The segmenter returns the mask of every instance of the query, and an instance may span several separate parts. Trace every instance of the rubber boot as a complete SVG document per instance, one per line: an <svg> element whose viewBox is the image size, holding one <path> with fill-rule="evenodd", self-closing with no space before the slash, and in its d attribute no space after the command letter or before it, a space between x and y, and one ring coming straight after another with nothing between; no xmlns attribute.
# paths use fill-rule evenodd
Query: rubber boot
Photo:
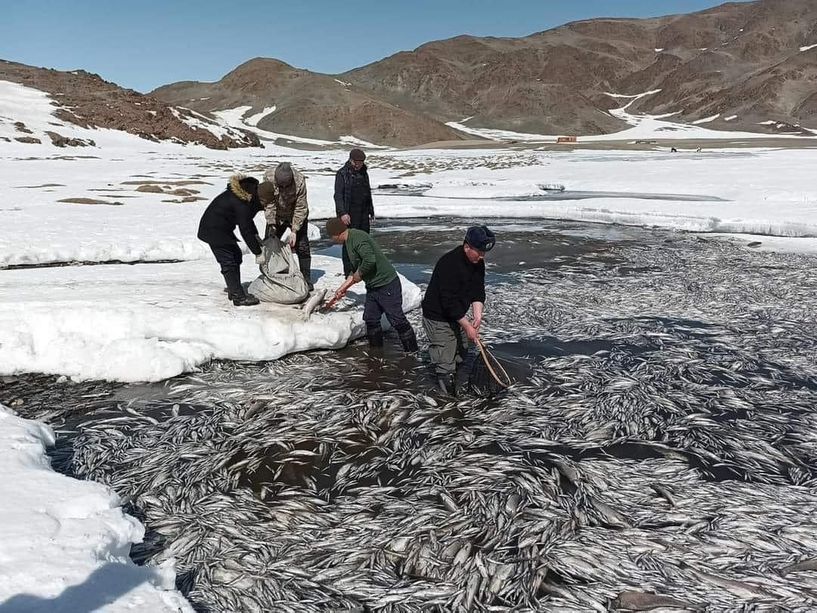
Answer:
<svg viewBox="0 0 817 613"><path fill-rule="evenodd" d="M404 327L395 328L399 336L402 345L405 352L410 353L418 351L418 345L415 333L411 325L407 323Z"/></svg>
<svg viewBox="0 0 817 613"><path fill-rule="evenodd" d="M443 394L454 397L457 397L456 380L455 374L446 374L444 375L437 375L437 383L439 388Z"/></svg>
<svg viewBox="0 0 817 613"><path fill-rule="evenodd" d="M245 293L241 284L240 277L240 273L237 269L233 270L229 269L227 271L222 273L225 281L226 291L230 300L232 300L236 297L242 297Z"/></svg>
<svg viewBox="0 0 817 613"><path fill-rule="evenodd" d="M309 291L313 291L314 286L311 280L311 257L309 258L299 258L299 265L300 271L304 278L307 284Z"/></svg>
<svg viewBox="0 0 817 613"><path fill-rule="evenodd" d="M369 344L369 348L382 348L384 344L384 337L382 328L378 325L379 326L367 326L367 337Z"/></svg>
<svg viewBox="0 0 817 613"><path fill-rule="evenodd" d="M234 297L231 298L234 305L237 306L251 306L258 305L260 302L258 298L251 294L250 294L244 292L242 296Z"/></svg>

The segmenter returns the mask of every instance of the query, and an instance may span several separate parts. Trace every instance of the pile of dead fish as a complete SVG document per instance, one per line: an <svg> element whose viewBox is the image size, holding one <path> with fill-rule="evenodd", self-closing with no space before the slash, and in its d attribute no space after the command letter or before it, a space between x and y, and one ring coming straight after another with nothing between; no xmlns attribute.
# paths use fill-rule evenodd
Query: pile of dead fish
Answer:
<svg viewBox="0 0 817 613"><path fill-rule="evenodd" d="M206 372L172 383L169 402L149 407L133 403L122 412L87 421L62 459L76 474L108 483L125 498L148 529L146 542L132 552L139 562L175 558L181 587L200 611L385 611L470 610L603 611L610 610L817 611L817 273L810 258L749 252L729 245L680 237L655 245L620 245L607 261L560 270L519 272L514 282L493 288L487 310L498 355L503 341L522 341L541 349L530 376L498 398L446 400L428 391L389 380L390 360L364 362L328 352L294 356L266 366L214 364ZM407 365L413 379L422 379L422 363Z"/></svg>

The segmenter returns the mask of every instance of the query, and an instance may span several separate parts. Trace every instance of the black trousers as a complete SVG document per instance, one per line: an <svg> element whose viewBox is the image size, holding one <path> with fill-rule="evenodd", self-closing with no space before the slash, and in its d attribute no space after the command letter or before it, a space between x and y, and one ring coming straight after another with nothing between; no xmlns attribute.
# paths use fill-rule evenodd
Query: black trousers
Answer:
<svg viewBox="0 0 817 613"><path fill-rule="evenodd" d="M398 334L405 351L417 351L416 335L403 310L402 287L399 277L395 277L392 281L383 286L375 288L367 288L363 318L366 325L368 339L370 346L378 347L383 345L383 333L381 325L381 318L383 314Z"/></svg>
<svg viewBox="0 0 817 613"><path fill-rule="evenodd" d="M368 213L364 213L352 210L350 213L351 221L350 228L362 230L367 233L370 233L370 219ZM354 272L345 243L342 248L342 258L344 274L344 277L347 277Z"/></svg>
<svg viewBox="0 0 817 613"><path fill-rule="evenodd" d="M228 245L209 245L220 267L230 297L234 296L239 297L244 295L244 291L240 279L240 268L243 257L242 251L236 243Z"/></svg>

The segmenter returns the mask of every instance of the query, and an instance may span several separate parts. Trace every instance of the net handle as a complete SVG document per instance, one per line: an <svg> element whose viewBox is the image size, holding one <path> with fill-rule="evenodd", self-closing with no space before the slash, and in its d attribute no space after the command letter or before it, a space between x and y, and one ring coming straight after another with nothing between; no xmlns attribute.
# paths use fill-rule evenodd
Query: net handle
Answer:
<svg viewBox="0 0 817 613"><path fill-rule="evenodd" d="M492 356L479 337L477 343L481 356L493 379L503 388L509 387L511 380L501 363ZM500 379L493 367L491 361L495 363L498 369L504 377L504 381Z"/></svg>

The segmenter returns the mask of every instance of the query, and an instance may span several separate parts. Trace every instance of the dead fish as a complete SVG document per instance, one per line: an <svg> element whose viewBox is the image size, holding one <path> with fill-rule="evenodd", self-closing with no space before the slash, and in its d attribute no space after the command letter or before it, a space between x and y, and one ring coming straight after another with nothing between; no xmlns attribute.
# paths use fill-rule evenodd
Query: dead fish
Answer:
<svg viewBox="0 0 817 613"><path fill-rule="evenodd" d="M304 304L303 309L305 315L308 319L314 311L324 303L327 291L325 288L314 292Z"/></svg>
<svg viewBox="0 0 817 613"><path fill-rule="evenodd" d="M817 558L813 558L792 564L785 567L780 570L780 574L783 575L793 572L810 571L817 570Z"/></svg>
<svg viewBox="0 0 817 613"><path fill-rule="evenodd" d="M648 611L654 609L665 607L683 608L688 609L693 608L690 604L671 597L645 592L627 590L620 593L610 604L613 609L622 609L634 611Z"/></svg>
<svg viewBox="0 0 817 613"><path fill-rule="evenodd" d="M659 483L651 483L650 488L667 501L671 507L675 507L676 503L669 489Z"/></svg>

